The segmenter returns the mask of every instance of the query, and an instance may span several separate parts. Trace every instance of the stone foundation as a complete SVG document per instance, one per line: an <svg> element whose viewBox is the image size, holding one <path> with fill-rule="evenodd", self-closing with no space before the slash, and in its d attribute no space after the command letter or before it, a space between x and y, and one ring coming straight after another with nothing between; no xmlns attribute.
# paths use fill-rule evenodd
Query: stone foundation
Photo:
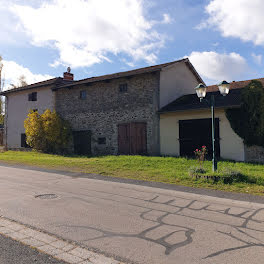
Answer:
<svg viewBox="0 0 264 264"><path fill-rule="evenodd" d="M264 148L260 146L245 146L245 161L248 162L253 162L264 163Z"/></svg>

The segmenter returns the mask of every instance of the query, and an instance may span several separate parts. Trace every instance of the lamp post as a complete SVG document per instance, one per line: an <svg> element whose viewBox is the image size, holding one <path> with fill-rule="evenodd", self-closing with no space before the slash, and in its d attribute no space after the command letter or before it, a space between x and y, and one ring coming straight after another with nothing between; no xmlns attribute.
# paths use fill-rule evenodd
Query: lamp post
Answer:
<svg viewBox="0 0 264 264"><path fill-rule="evenodd" d="M204 100L208 103L211 108L212 131L212 169L214 173L217 169L217 162L215 152L215 95L213 94L211 95L210 100L205 99L207 90L207 88L204 84L200 83L195 89L198 97L200 100L201 103ZM218 86L219 91L222 96L226 96L229 92L230 88L230 84L228 82L224 81L222 81Z"/></svg>

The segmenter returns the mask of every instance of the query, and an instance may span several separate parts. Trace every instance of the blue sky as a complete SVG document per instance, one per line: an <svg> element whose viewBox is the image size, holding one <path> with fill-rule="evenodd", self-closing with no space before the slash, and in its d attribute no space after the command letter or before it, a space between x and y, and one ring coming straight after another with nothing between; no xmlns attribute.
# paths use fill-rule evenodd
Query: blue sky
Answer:
<svg viewBox="0 0 264 264"><path fill-rule="evenodd" d="M188 57L207 84L213 84L224 79L231 81L264 77L263 70L264 20L263 21L264 2L260 0L161 0L40 0L0 0L0 14L1 18L0 33L0 54L3 58L4 70L3 74L6 80L6 89L9 83L16 83L19 76L23 74L30 83L57 76L61 76L68 66L71 66L75 79L79 79L132 69L166 62Z"/></svg>

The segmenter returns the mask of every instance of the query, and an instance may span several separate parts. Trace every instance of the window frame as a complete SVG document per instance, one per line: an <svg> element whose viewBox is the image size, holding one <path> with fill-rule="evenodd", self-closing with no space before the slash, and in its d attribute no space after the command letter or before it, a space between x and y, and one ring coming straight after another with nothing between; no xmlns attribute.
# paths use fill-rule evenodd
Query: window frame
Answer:
<svg viewBox="0 0 264 264"><path fill-rule="evenodd" d="M86 100L87 98L87 91L85 90L81 90L79 95L79 99L82 100Z"/></svg>
<svg viewBox="0 0 264 264"><path fill-rule="evenodd" d="M28 94L28 101L37 101L37 92L32 92Z"/></svg>
<svg viewBox="0 0 264 264"><path fill-rule="evenodd" d="M123 84L119 84L119 91L120 93L124 93L128 92L128 84L126 83L121 83Z"/></svg>

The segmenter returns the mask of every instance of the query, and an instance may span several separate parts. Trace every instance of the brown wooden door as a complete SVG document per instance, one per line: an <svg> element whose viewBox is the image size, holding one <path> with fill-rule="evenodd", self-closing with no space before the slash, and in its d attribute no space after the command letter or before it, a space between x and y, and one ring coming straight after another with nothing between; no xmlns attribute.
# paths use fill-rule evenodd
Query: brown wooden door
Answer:
<svg viewBox="0 0 264 264"><path fill-rule="evenodd" d="M127 155L130 154L130 124L121 124L119 125L118 126L118 138L119 154Z"/></svg>
<svg viewBox="0 0 264 264"><path fill-rule="evenodd" d="M119 154L129 155L142 155L147 154L147 140L146 127L146 123L129 123L125 124L120 124L118 127L118 132L119 150Z"/></svg>
<svg viewBox="0 0 264 264"><path fill-rule="evenodd" d="M130 154L135 155L141 155L146 154L147 150L146 141L146 123L131 123L130 126L131 135L130 140Z"/></svg>

